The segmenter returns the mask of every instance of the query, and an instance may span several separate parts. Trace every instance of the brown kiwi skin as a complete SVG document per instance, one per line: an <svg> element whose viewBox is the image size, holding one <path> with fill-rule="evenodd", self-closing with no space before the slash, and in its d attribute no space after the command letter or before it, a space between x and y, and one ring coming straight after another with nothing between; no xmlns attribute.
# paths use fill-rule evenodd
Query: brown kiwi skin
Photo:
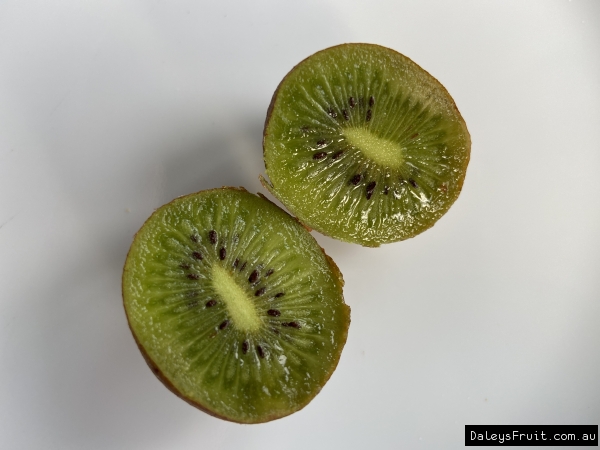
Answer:
<svg viewBox="0 0 600 450"><path fill-rule="evenodd" d="M123 304L128 325L135 342L145 361L153 373L163 384L168 389L174 394L189 404L206 413L212 416L226 421L243 424L250 424L265 423L285 417L294 413L302 409L313 400L316 395L308 399L305 403L301 404L296 408L283 415L278 414L274 414L258 421L240 421L224 416L218 414L199 403L192 400L181 393L167 377L149 355L139 341L132 328L125 304L124 287L124 282L126 271L124 266L121 286L122 290ZM344 280L341 272L333 259L326 254L323 248L319 246L324 255L326 260L335 276L335 281L346 310L347 321L348 325L342 337L341 348L345 346L347 339L348 331L350 323L350 307L344 302L343 295ZM248 192L244 187L230 187L224 186L221 188L217 188L206 190L200 192L219 191L226 189ZM321 387L325 385L330 378L337 367L341 353L341 351L331 370L327 375ZM173 200L173 201L198 194L199 192L179 197ZM153 215L159 209L156 209L140 228L140 231L145 224ZM284 212L304 227L302 223L285 211L281 210ZM263 195L259 193L260 197L274 204ZM131 247L125 259L127 261L131 250ZM139 229L134 236L133 242L139 233ZM167 206L170 202L163 206Z"/></svg>
<svg viewBox="0 0 600 450"><path fill-rule="evenodd" d="M442 83L419 65L405 55L400 53L393 49L375 44L365 43L344 43L329 47L314 53L305 58L293 67L284 77L278 85L273 95L267 111L263 132L263 159L267 173L268 171L265 155L265 143L267 135L267 126L270 120L276 99L283 83L294 70L308 59L315 55L338 47L351 46L360 46L376 48L383 48L399 54L414 64L430 76L447 95L458 114L467 132L469 150L464 167L465 175L470 159L471 137L465 122L454 100ZM264 188L268 190L273 195L280 200L267 185L268 181L261 175L259 179ZM459 195L465 182L463 177L457 191ZM298 218L297 220L308 230L313 231ZM436 219L428 228L423 230L420 234L433 226L437 223ZM378 247L381 245L377 244L369 245L362 244L365 246ZM320 230L318 230L322 235L332 237ZM289 207L284 204L287 209Z"/></svg>

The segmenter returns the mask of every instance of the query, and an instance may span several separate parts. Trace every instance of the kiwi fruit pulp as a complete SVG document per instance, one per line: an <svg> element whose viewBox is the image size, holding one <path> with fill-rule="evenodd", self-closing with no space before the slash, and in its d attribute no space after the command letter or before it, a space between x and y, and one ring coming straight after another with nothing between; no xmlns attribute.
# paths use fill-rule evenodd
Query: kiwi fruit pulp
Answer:
<svg viewBox="0 0 600 450"><path fill-rule="evenodd" d="M413 237L431 227L452 205L461 191L470 155L471 140L466 125L449 93L436 79L408 58L393 50L372 44L344 44L318 52L302 61L287 74L274 93L268 111L264 130L263 153L268 181L261 177L264 186L307 226L331 237L372 247Z"/></svg>
<svg viewBox="0 0 600 450"><path fill-rule="evenodd" d="M153 372L172 391L193 405L214 416L240 423L256 423L270 421L290 414L304 407L319 392L336 367L346 340L350 319L350 309L344 302L342 292L343 280L337 267L300 223L268 200L236 188L223 188L204 191L179 198L155 211L136 235L126 260L123 275L123 298L129 325L139 348Z"/></svg>

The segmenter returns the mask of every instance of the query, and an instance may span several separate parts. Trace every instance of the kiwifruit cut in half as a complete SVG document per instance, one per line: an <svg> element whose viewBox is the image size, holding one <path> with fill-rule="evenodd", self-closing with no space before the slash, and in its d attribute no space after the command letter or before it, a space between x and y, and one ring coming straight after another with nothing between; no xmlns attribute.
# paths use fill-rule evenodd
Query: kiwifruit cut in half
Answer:
<svg viewBox="0 0 600 450"><path fill-rule="evenodd" d="M264 132L264 159L268 181L261 177L262 184L307 226L337 239L372 247L413 237L431 227L452 205L461 191L470 155L471 140L466 125L449 93L437 80L407 57L391 49L371 44L344 44L321 51L307 58L291 70L277 88L268 110Z"/></svg>
<svg viewBox="0 0 600 450"><path fill-rule="evenodd" d="M350 310L343 300L343 279L337 267L300 223L270 201L237 188L223 188L204 191L176 199L155 211L135 236L125 263L122 282L124 305L131 330L139 348L154 374L173 392L191 404L216 417L239 423L260 423L286 416L306 406L322 388L336 367L346 340L350 319Z"/></svg>

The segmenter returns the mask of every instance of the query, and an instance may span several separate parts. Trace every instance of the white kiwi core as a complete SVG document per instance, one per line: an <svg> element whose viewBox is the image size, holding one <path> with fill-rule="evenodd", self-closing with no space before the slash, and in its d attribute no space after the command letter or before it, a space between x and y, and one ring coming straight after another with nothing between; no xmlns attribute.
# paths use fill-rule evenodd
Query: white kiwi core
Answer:
<svg viewBox="0 0 600 450"><path fill-rule="evenodd" d="M257 313L254 303L247 293L241 288L228 271L216 263L212 268L212 276L213 286L220 298L225 304L229 312L234 325L241 331L255 331L259 329L262 323L260 318Z"/></svg>
<svg viewBox="0 0 600 450"><path fill-rule="evenodd" d="M349 143L353 146L358 149L368 158L384 167L397 168L401 167L404 161L403 150L399 144L393 141L379 137L365 128L359 128L349 127L344 129L343 133Z"/></svg>

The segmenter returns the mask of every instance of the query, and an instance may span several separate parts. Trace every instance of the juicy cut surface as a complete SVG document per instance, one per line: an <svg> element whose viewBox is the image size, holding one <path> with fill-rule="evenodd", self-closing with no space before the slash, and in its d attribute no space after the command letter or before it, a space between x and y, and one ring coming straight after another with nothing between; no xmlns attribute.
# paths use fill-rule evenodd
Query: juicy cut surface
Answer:
<svg viewBox="0 0 600 450"><path fill-rule="evenodd" d="M439 82L409 59L393 50L371 44L346 44L321 51L301 62L284 78L274 95L268 113L264 134L264 157L268 181L263 179L264 186L307 226L335 238L368 246L374 246L415 236L433 225L449 208L457 198L462 187L470 154L470 137L463 119L449 94Z"/></svg>
<svg viewBox="0 0 600 450"><path fill-rule="evenodd" d="M267 421L287 415L303 407L316 395L335 369L346 339L349 322L349 309L343 301L341 276L335 264L327 257L311 235L292 217L268 201L240 189L225 188L206 191L177 199L157 210L137 234L127 259L123 279L124 304L133 334L148 363L166 385L186 400L209 413L232 421L250 423Z"/></svg>

